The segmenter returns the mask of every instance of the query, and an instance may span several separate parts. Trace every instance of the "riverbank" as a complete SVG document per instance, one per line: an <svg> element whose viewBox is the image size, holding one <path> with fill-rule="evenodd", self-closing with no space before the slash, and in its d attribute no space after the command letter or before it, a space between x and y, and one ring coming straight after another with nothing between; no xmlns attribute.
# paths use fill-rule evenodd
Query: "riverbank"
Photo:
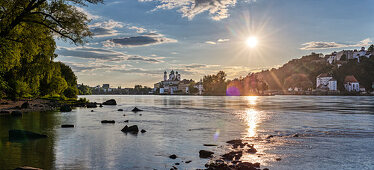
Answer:
<svg viewBox="0 0 374 170"><path fill-rule="evenodd" d="M2 99L0 101L0 115L9 115L13 112L29 112L48 111L55 110L56 108L55 106L57 105L55 101L42 99L26 100L19 100L15 101Z"/></svg>

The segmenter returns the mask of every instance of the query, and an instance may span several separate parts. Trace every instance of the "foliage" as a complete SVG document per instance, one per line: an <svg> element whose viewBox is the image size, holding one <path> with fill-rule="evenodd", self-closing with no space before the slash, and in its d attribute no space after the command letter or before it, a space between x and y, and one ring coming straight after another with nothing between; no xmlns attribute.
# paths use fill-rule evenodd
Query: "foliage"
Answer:
<svg viewBox="0 0 374 170"><path fill-rule="evenodd" d="M311 82L306 74L292 74L292 75L286 78L283 86L285 89L292 88L296 88L294 87L300 88L306 90L310 88L313 88L313 83Z"/></svg>
<svg viewBox="0 0 374 170"><path fill-rule="evenodd" d="M258 75L253 73L249 73L246 77L238 79L234 79L234 80L228 82L226 95L233 96L239 96L239 95L243 96L254 95L258 95L263 94L265 90L268 90L268 86Z"/></svg>
<svg viewBox="0 0 374 170"><path fill-rule="evenodd" d="M63 96L63 92L68 88L73 92L76 85L77 79L70 67L62 63L52 61L57 57L54 53L56 47L54 37L60 38L64 40L69 40L75 44L81 44L85 42L85 38L92 35L87 24L89 20L87 16L81 11L77 9L74 5L100 4L103 0L63 0L59 1L37 0L8 0L6 1L0 1L0 97L8 97L13 99L32 96L36 97L43 96ZM69 93L70 96L74 96L73 93Z"/></svg>
<svg viewBox="0 0 374 170"><path fill-rule="evenodd" d="M204 76L203 80L204 94L209 95L225 95L226 93L226 84L227 86L226 78L227 74L223 71L219 71L216 75L208 75Z"/></svg>
<svg viewBox="0 0 374 170"><path fill-rule="evenodd" d="M64 96L68 98L77 98L77 94L79 93L77 88L75 87L69 87L63 91Z"/></svg>
<svg viewBox="0 0 374 170"><path fill-rule="evenodd" d="M319 54L312 53L312 54L303 57L299 59L294 59L285 64L281 67L277 69L273 69L260 72L256 74L268 85L270 90L283 90L286 88L283 86L287 85L286 79L295 74L302 74L306 76L307 80L305 78L305 81L309 80L313 84L317 83L315 78L322 73L327 73L331 72L334 66L329 64L322 58L321 58Z"/></svg>
<svg viewBox="0 0 374 170"><path fill-rule="evenodd" d="M196 94L200 91L199 90L198 88L195 88L196 83L193 81L192 80L188 87L190 95L191 94Z"/></svg>
<svg viewBox="0 0 374 170"><path fill-rule="evenodd" d="M81 85L78 86L79 94L80 95L91 95L92 93L91 88L89 86L81 84Z"/></svg>
<svg viewBox="0 0 374 170"><path fill-rule="evenodd" d="M374 45L372 44L368 49L369 52L374 52Z"/></svg>

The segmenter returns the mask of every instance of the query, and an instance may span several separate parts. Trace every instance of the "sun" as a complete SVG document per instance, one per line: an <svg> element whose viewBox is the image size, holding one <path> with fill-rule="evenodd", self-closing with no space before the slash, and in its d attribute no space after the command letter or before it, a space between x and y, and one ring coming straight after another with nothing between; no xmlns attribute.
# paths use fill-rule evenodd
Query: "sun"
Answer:
<svg viewBox="0 0 374 170"><path fill-rule="evenodd" d="M257 38L255 37L249 37L246 41L247 46L251 48L253 48L257 46L258 42Z"/></svg>

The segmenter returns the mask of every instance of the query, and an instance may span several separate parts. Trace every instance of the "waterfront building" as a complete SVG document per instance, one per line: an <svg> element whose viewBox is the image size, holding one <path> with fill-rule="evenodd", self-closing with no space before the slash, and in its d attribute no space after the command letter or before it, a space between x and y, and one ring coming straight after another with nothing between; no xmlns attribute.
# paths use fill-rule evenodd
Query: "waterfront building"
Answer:
<svg viewBox="0 0 374 170"><path fill-rule="evenodd" d="M333 91L337 91L337 80L334 79L331 75L326 73L321 73L323 74L318 75L316 79L316 88L322 90Z"/></svg>
<svg viewBox="0 0 374 170"><path fill-rule="evenodd" d="M346 90L346 91L351 92L359 92L360 90L359 82L357 80L353 75L348 75L350 76L346 76L344 82L344 86Z"/></svg>

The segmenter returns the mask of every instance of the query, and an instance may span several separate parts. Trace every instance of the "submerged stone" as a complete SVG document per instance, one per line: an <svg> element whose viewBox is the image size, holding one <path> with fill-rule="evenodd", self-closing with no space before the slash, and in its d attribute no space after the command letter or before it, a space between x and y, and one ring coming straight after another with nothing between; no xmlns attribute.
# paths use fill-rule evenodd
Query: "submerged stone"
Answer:
<svg viewBox="0 0 374 170"><path fill-rule="evenodd" d="M213 152L204 150L200 150L199 153L199 157L202 158L208 158L213 157L211 156L215 153Z"/></svg>
<svg viewBox="0 0 374 170"><path fill-rule="evenodd" d="M74 128L74 125L69 124L68 124L61 125L61 128Z"/></svg>
<svg viewBox="0 0 374 170"><path fill-rule="evenodd" d="M109 99L111 100L106 100L108 101L101 103L104 105L117 105L116 100L114 99Z"/></svg>
<svg viewBox="0 0 374 170"><path fill-rule="evenodd" d="M18 140L31 139L46 138L47 136L47 135L35 133L33 132L22 130L9 130L9 139L12 140Z"/></svg>
<svg viewBox="0 0 374 170"><path fill-rule="evenodd" d="M115 120L102 120L101 123L113 123L111 124L115 123Z"/></svg>
<svg viewBox="0 0 374 170"><path fill-rule="evenodd" d="M135 108L131 110L134 112L135 112L144 111L136 107Z"/></svg>
<svg viewBox="0 0 374 170"><path fill-rule="evenodd" d="M132 133L136 134L140 131L139 130L137 125L130 126L130 127L126 125L121 131L125 133Z"/></svg>

